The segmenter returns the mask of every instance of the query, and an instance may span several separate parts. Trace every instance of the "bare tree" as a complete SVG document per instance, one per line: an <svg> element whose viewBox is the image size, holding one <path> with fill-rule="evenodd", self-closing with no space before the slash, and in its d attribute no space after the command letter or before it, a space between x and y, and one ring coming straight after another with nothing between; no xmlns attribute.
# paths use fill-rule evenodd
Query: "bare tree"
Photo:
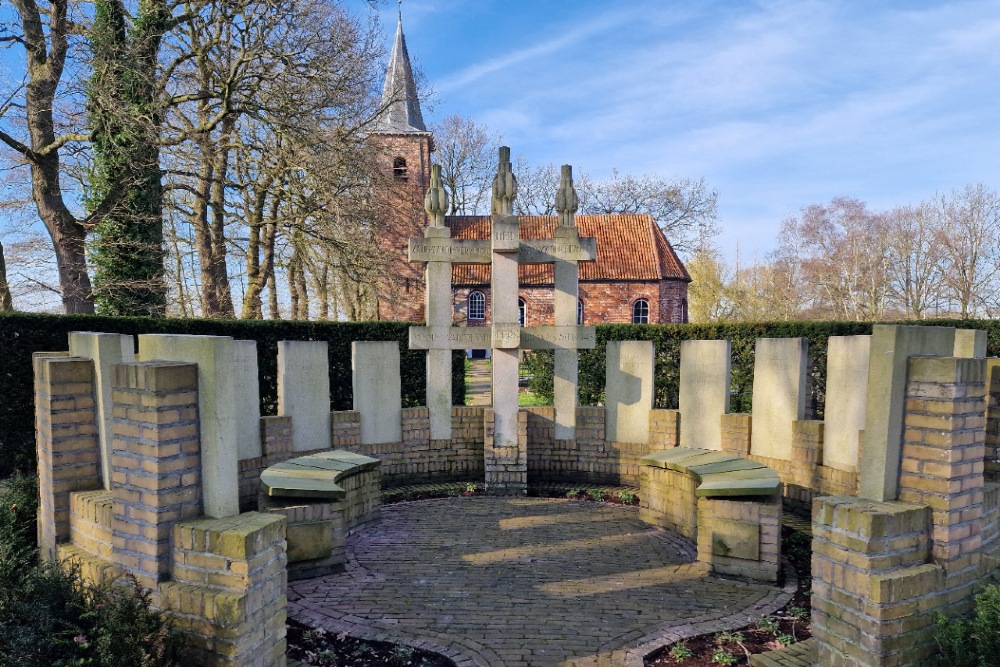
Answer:
<svg viewBox="0 0 1000 667"><path fill-rule="evenodd" d="M957 307L961 318L989 314L997 305L996 282L1000 274L1000 195L980 183L955 192L949 197L939 197L934 201L944 225L936 232L935 239L941 251L943 264L942 278L948 297Z"/></svg>
<svg viewBox="0 0 1000 667"><path fill-rule="evenodd" d="M0 312L10 311L13 310L13 303L7 277L7 271L3 245L0 242Z"/></svg>
<svg viewBox="0 0 1000 667"><path fill-rule="evenodd" d="M588 213L648 213L652 215L675 249L682 254L691 252L700 245L710 241L718 233L717 212L718 192L708 188L703 179L668 179L649 174L638 176L613 170L607 179L590 181L579 188L582 211Z"/></svg>
<svg viewBox="0 0 1000 667"><path fill-rule="evenodd" d="M942 258L939 245L936 239L941 225L941 218L933 205L926 204L898 207L886 214L889 243L889 261L887 265L890 289L894 305L908 319L924 319L940 306L942 299Z"/></svg>
<svg viewBox="0 0 1000 667"><path fill-rule="evenodd" d="M449 195L449 215L472 215L488 212L492 179L495 172L495 158L500 141L499 136L491 134L488 129L472 120L456 115L447 116L440 124L433 127L435 148L435 162L442 166L442 182Z"/></svg>

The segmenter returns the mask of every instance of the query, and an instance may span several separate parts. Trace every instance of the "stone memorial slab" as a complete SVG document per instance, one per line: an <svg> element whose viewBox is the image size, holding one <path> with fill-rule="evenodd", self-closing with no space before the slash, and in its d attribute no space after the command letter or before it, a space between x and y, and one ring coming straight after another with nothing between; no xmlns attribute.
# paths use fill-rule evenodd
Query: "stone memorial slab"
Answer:
<svg viewBox="0 0 1000 667"><path fill-rule="evenodd" d="M954 328L884 325L874 325L871 341L869 369L866 396L866 411L860 474L860 497L880 501L890 501L897 499L902 440L902 430L909 357L923 355L950 357L954 354L956 337Z"/></svg>
<svg viewBox="0 0 1000 667"><path fill-rule="evenodd" d="M260 397L257 350L256 340L233 340L235 383L237 393L236 408L237 437L239 457L241 460L259 457L263 454L260 426Z"/></svg>
<svg viewBox="0 0 1000 667"><path fill-rule="evenodd" d="M203 511L207 517L222 518L239 514L239 451L236 401L237 397L234 340L229 337L210 336L149 334L139 336L139 354L144 361L162 360L195 363L198 368L198 396L201 445Z"/></svg>
<svg viewBox="0 0 1000 667"><path fill-rule="evenodd" d="M102 481L105 489L111 489L112 385L111 378L111 369L113 365L135 362L134 338L129 335L89 332L69 332L69 356L94 360L95 369L95 395L98 411L98 424Z"/></svg>
<svg viewBox="0 0 1000 667"><path fill-rule="evenodd" d="M955 343L953 356L959 358L985 358L987 351L987 333L985 330L967 329L959 329L955 331Z"/></svg>
<svg viewBox="0 0 1000 667"><path fill-rule="evenodd" d="M305 451L331 448L331 419L328 345L326 341L278 341L278 415L292 417L292 438L294 451Z"/></svg>
<svg viewBox="0 0 1000 667"><path fill-rule="evenodd" d="M827 375L825 394L823 465L848 471L856 471L859 465L858 456L859 434L865 428L866 408L866 390L868 382L871 335L837 336L828 338Z"/></svg>
<svg viewBox="0 0 1000 667"><path fill-rule="evenodd" d="M608 341L606 356L606 441L613 442L649 443L649 413L653 406L654 380L654 347L652 341Z"/></svg>
<svg viewBox="0 0 1000 667"><path fill-rule="evenodd" d="M679 443L681 447L721 450L721 415L729 413L730 404L731 346L729 340L686 340L681 342L679 408L681 414Z"/></svg>
<svg viewBox="0 0 1000 667"><path fill-rule="evenodd" d="M751 454L790 461L792 452L793 422L804 419L807 384L808 358L808 338L764 338L756 340L752 400Z"/></svg>
<svg viewBox="0 0 1000 667"><path fill-rule="evenodd" d="M401 389L399 348L397 342L352 342L353 395L353 409L361 415L361 444L395 443L402 441L401 422Z"/></svg>

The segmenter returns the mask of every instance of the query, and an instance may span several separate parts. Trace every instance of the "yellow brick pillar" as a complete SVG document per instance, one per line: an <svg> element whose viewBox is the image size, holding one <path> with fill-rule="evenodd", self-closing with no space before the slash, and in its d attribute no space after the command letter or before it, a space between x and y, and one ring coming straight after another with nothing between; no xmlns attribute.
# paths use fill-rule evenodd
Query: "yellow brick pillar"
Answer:
<svg viewBox="0 0 1000 667"><path fill-rule="evenodd" d="M33 358L34 375L36 440L40 502L38 513L38 538L42 557L51 560L57 558L57 544L70 539L70 494L75 491L96 489L101 486L100 459L97 419L94 396L94 365L92 361L58 354L38 353Z"/></svg>
<svg viewBox="0 0 1000 667"><path fill-rule="evenodd" d="M752 425L752 416L748 413L731 413L721 415L721 444L722 450L742 457L749 457Z"/></svg>
<svg viewBox="0 0 1000 667"><path fill-rule="evenodd" d="M114 564L134 574L141 584L156 593L158 583L168 577L170 569L170 537L173 524L179 521L198 517L201 513L201 467L198 413L197 368L194 364L161 361L118 365L113 367L112 476L112 550Z"/></svg>

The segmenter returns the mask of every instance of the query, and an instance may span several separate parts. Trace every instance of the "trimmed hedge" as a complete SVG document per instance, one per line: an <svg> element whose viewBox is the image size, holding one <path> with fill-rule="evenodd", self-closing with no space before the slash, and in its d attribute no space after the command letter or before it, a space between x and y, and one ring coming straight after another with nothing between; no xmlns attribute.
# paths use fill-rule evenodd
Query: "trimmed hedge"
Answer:
<svg viewBox="0 0 1000 667"><path fill-rule="evenodd" d="M729 339L732 349L731 365L732 381L731 412L751 412L755 340L759 338L803 337L809 339L810 377L810 400L806 411L814 418L822 418L825 392L827 339L832 336L872 334L873 322L819 322L804 322L648 325L602 325L597 327L597 345L595 349L581 352L579 366L579 399L581 405L597 405L603 403L607 342L615 340L650 340L654 342L656 368L654 405L658 408L674 409L678 407L680 346L681 340L708 340ZM952 320L899 321L891 324L950 327L968 329L983 329L987 331L987 357L1000 356L1000 321L986 320Z"/></svg>
<svg viewBox="0 0 1000 667"><path fill-rule="evenodd" d="M33 386L31 352L67 350L69 331L83 330L130 334L165 333L220 335L257 340L262 414L276 414L276 349L279 340L327 340L330 346L331 410L351 409L352 401L350 342L365 340L396 340L400 342L403 406L423 405L425 401L425 354L407 349L408 323L392 322L345 323L241 320L122 318L11 313L0 314L0 378L4 396L0 404L0 479L16 470L34 470ZM751 411L754 347L757 337L804 337L809 339L811 400L807 411L813 418L822 418L826 372L826 349L829 336L871 334L873 323L850 322L783 322L746 324L598 325L596 349L580 352L579 393L581 406L601 404L605 385L605 351L608 340L653 340L656 360L655 401L656 408L677 408L679 385L679 353L681 340L729 339L732 346L732 412ZM987 330L988 336L987 356L1000 356L1000 320L935 320L897 323ZM453 404L464 405L464 353L456 351L453 366Z"/></svg>
<svg viewBox="0 0 1000 667"><path fill-rule="evenodd" d="M369 322L353 323L253 320L224 320L29 314L25 313L2 313L0 317L0 382L3 398L0 402L0 478L7 477L14 470L30 471L35 468L33 379L31 356L35 351L62 351L68 349L68 332L91 331L126 334L161 333L231 336L236 339L257 340L262 415L274 415L277 407L277 343L282 340L323 340L329 343L332 411L352 409L352 379L350 346L353 341L399 341L401 356L401 377L403 406L425 405L426 377L425 352L408 350L407 343L409 322ZM454 352L452 384L454 405L463 405L465 396L463 352Z"/></svg>

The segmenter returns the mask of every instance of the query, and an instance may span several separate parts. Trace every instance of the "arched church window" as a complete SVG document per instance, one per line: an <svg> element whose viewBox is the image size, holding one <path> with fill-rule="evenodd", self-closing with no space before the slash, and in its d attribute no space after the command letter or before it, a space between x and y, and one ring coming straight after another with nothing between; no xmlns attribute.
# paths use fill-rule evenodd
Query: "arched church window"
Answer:
<svg viewBox="0 0 1000 667"><path fill-rule="evenodd" d="M398 180L407 180L408 176L407 163L404 157L396 157L393 162L393 171L394 177Z"/></svg>
<svg viewBox="0 0 1000 667"><path fill-rule="evenodd" d="M485 320L485 297L483 293L478 291L472 291L468 298L468 320Z"/></svg>
<svg viewBox="0 0 1000 667"><path fill-rule="evenodd" d="M645 299L639 299L634 302L632 309L632 323L637 324L649 324L649 302Z"/></svg>
<svg viewBox="0 0 1000 667"><path fill-rule="evenodd" d="M577 315L577 322L578 326L582 326L584 318L584 305L582 300L578 300Z"/></svg>
<svg viewBox="0 0 1000 667"><path fill-rule="evenodd" d="M526 326L526 304L524 298L518 298L518 322L520 327Z"/></svg>

